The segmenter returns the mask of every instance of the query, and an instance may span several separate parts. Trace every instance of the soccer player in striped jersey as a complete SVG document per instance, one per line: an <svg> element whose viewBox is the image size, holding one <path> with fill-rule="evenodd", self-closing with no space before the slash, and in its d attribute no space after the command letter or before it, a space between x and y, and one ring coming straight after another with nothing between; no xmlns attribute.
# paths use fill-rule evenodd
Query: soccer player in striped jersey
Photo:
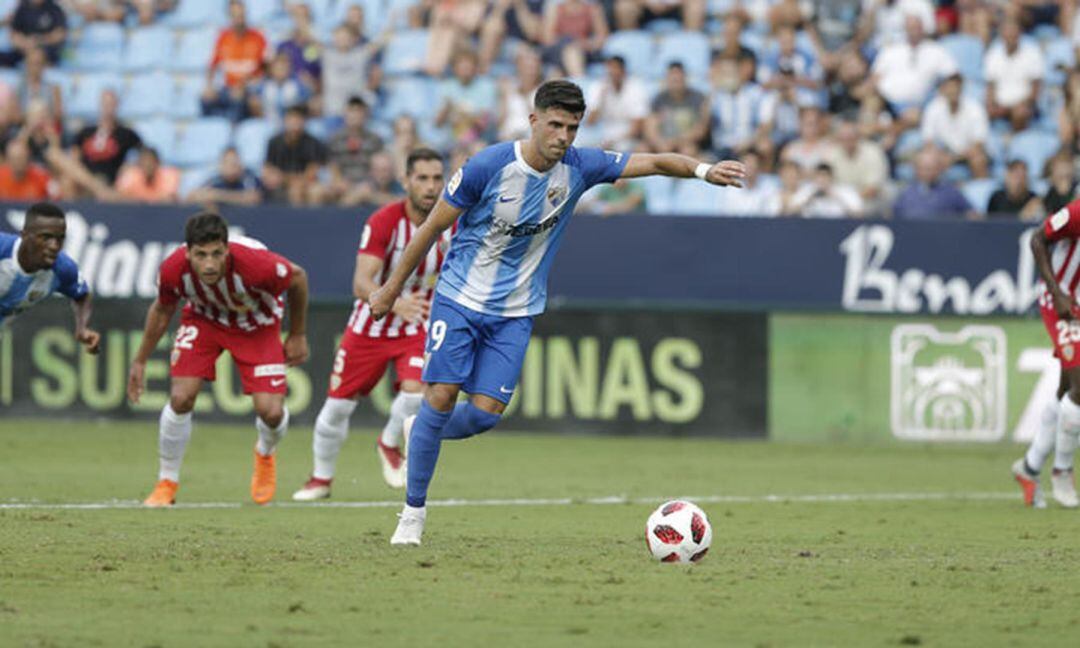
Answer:
<svg viewBox="0 0 1080 648"><path fill-rule="evenodd" d="M438 274L450 241L451 230L444 230L437 245L430 248L403 286L403 294L387 317L379 320L372 318L367 299L383 283L399 263L405 248L434 207L444 183L443 161L438 152L428 148L419 148L408 154L404 184L408 198L388 204L370 216L363 229L354 271L353 290L356 300L335 358L326 400L316 420L313 442L314 468L310 479L293 496L294 500L307 501L329 497L338 455L348 433L348 421L360 398L368 395L393 363L398 393L392 403L388 420L376 444L385 480L393 489L405 486L405 466L401 445L403 421L420 410L425 327Z"/></svg>
<svg viewBox="0 0 1080 648"><path fill-rule="evenodd" d="M66 234L65 214L60 208L50 203L37 203L28 207L20 236L0 232L0 324L39 303L56 292L71 300L75 321L74 338L92 354L98 353L100 335L88 327L92 306L90 291L76 264L62 249Z"/></svg>
<svg viewBox="0 0 1080 648"><path fill-rule="evenodd" d="M404 424L408 455L406 503L391 544L420 544L425 520L428 488L443 439L465 439L495 426L515 390L535 316L545 309L547 276L560 239L578 200L589 187L621 178L658 175L700 179L718 185L740 186L745 170L740 162L729 161L707 164L681 154L631 154L572 146L586 107L580 88L567 80L553 80L540 85L535 94L529 140L500 143L482 150L454 174L426 222L417 230L387 281L368 300L376 320L390 313L407 280L445 230L457 222L457 230L438 281L429 319L424 372L425 396L417 416ZM471 399L455 406L460 391L470 394Z"/></svg>
<svg viewBox="0 0 1080 648"><path fill-rule="evenodd" d="M159 432L159 481L143 504L153 507L171 506L179 486L179 472L192 427L192 411L203 382L215 380L215 363L222 351L229 351L238 370L244 393L252 396L257 434L250 496L258 504L267 504L274 495L276 484L275 448L287 430L289 414L284 404L286 389L286 368L307 360L306 315L308 300L308 284L305 270L250 239L230 240L226 221L216 213L202 212L191 217L185 225L185 243L160 264L158 297L148 309L143 338L131 367L127 389L130 400L137 403L144 389L146 362L165 332L181 300L186 300L172 348L170 397L161 414ZM283 293L288 299L290 332L283 344L281 340L281 321L284 314Z"/></svg>

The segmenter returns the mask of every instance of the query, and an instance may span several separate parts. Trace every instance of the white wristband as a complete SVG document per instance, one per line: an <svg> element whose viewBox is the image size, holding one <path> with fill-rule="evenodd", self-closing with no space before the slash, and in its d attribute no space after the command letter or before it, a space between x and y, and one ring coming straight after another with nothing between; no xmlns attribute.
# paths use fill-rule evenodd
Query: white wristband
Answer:
<svg viewBox="0 0 1080 648"><path fill-rule="evenodd" d="M712 165L705 163L699 163L694 171L694 175L698 178L704 180L708 172Z"/></svg>

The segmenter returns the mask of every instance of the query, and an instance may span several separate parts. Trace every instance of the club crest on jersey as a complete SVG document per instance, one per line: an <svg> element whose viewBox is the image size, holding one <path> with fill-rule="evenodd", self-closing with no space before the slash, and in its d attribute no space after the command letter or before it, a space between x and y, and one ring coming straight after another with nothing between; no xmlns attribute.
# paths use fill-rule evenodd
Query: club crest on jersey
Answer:
<svg viewBox="0 0 1080 648"><path fill-rule="evenodd" d="M447 185L447 192L450 196L454 195L462 180L463 172L460 167L451 178Z"/></svg>
<svg viewBox="0 0 1080 648"><path fill-rule="evenodd" d="M567 195L567 188L564 186L555 186L548 189L547 194L547 200L551 205L556 207L564 201Z"/></svg>
<svg viewBox="0 0 1080 648"><path fill-rule="evenodd" d="M1068 344L1063 346L1061 350L1062 354L1064 360L1068 361L1072 361L1075 355L1075 349L1072 344Z"/></svg>

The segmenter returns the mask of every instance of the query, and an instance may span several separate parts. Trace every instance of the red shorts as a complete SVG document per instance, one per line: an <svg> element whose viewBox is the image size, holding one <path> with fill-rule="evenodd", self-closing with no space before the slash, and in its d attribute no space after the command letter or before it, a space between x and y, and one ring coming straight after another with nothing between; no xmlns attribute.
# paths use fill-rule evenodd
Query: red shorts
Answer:
<svg viewBox="0 0 1080 648"><path fill-rule="evenodd" d="M409 380L420 381L423 369L425 335L419 335L397 338L373 338L356 334L349 330L343 338L335 358L327 396L332 398L347 399L368 395L382 377L390 363L394 365L396 374L395 389L400 387L401 382Z"/></svg>
<svg viewBox="0 0 1080 648"><path fill-rule="evenodd" d="M1053 307L1053 303L1049 296L1044 295L1039 301L1041 315L1045 326L1051 338L1054 348L1054 355L1060 360L1062 369L1069 369L1080 366L1080 313L1075 314L1073 320L1064 320L1060 319Z"/></svg>
<svg viewBox="0 0 1080 648"><path fill-rule="evenodd" d="M212 381L216 378L215 364L222 351L229 351L237 367L245 394L258 393L286 394L286 372L284 348L281 339L280 325L261 327L252 331L226 329L195 315L185 315L181 320L174 342L171 358L171 376L176 377L197 377Z"/></svg>

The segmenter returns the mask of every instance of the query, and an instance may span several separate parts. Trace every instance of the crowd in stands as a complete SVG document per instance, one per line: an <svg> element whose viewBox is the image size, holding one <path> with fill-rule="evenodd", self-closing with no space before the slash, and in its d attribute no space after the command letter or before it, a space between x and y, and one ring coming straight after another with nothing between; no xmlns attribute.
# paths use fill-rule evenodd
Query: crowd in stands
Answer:
<svg viewBox="0 0 1080 648"><path fill-rule="evenodd" d="M401 195L404 158L421 143L443 151L452 169L495 140L527 137L532 93L545 79L567 76L583 86L589 108L576 143L626 151L674 151L708 160L739 158L748 165L747 187L738 190L667 178L624 181L592 191L582 207L603 215L637 212L685 215L1038 219L1073 198L1080 164L1080 0L296 0L0 0L0 200L63 199L150 203L376 205Z"/></svg>

